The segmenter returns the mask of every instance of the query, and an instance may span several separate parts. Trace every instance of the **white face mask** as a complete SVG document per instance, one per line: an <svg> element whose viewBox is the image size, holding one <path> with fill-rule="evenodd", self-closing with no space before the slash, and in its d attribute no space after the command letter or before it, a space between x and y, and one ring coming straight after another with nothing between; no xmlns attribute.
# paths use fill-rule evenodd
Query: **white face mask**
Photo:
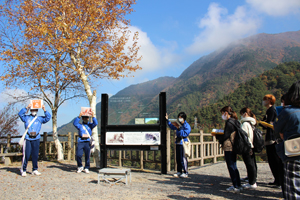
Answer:
<svg viewBox="0 0 300 200"><path fill-rule="evenodd" d="M184 120L183 118L178 118L178 121L182 123Z"/></svg>
<svg viewBox="0 0 300 200"><path fill-rule="evenodd" d="M245 117L244 118L245 112L242 116L241 114L241 119L244 119Z"/></svg>
<svg viewBox="0 0 300 200"><path fill-rule="evenodd" d="M222 116L223 121L224 120L227 120L227 117L225 112Z"/></svg>
<svg viewBox="0 0 300 200"><path fill-rule="evenodd" d="M284 106L283 102L282 104L281 102L281 106Z"/></svg>
<svg viewBox="0 0 300 200"><path fill-rule="evenodd" d="M37 115L37 111L31 111L31 115L36 116Z"/></svg>

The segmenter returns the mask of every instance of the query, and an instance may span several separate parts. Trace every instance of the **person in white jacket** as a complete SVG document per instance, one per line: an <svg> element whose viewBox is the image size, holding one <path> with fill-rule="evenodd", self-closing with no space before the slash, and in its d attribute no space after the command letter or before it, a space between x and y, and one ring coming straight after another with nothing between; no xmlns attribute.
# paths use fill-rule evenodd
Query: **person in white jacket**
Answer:
<svg viewBox="0 0 300 200"><path fill-rule="evenodd" d="M252 149L254 148L253 143L253 137L254 139L253 131L255 127L256 123L256 118L255 116L249 108L246 107L240 110L241 118L241 125L243 130L248 134L248 138L251 144L251 149L250 153L244 154L242 156L247 169L248 179L249 183L241 185L246 189L253 189L257 188L256 180L257 178L257 168L254 150Z"/></svg>

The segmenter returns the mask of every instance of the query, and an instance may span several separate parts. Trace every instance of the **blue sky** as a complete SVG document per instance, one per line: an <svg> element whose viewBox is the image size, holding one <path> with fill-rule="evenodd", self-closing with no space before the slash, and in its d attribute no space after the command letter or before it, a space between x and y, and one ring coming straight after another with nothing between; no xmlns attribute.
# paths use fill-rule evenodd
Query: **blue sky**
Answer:
<svg viewBox="0 0 300 200"><path fill-rule="evenodd" d="M143 69L133 73L134 78L125 78L119 81L103 80L94 83L93 86L97 89L98 103L101 99L101 93L106 93L112 95L132 84L136 84L155 79L164 76L169 76L178 77L188 66L201 57L211 52L236 40L260 33L266 33L273 34L290 31L296 31L300 30L300 0L236 0L224 1L192 0L185 1L179 0L139 0L133 7L135 11L126 17L131 20L131 26L129 27L132 32L139 31L140 54L144 57L139 64ZM88 106L88 100L71 100L60 107L58 114L58 126L62 125L70 121L79 114L81 106ZM12 91L5 90L3 81L0 86L1 97L0 104L3 107L7 101L11 101L3 93ZM43 126L42 132L51 130L52 123L51 122ZM25 89L19 89L13 93L16 93L24 91L29 92ZM1 68L0 73L4 72ZM39 114L43 114L40 110ZM20 132L23 131L21 127Z"/></svg>

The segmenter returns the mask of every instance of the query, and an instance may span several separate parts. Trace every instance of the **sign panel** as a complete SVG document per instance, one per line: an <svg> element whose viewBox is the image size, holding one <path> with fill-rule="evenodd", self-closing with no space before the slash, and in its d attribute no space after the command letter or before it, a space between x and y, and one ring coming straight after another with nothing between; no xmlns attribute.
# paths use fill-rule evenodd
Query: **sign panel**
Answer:
<svg viewBox="0 0 300 200"><path fill-rule="evenodd" d="M160 132L106 132L106 145L160 145Z"/></svg>
<svg viewBox="0 0 300 200"><path fill-rule="evenodd" d="M159 118L145 118L145 124L159 124Z"/></svg>
<svg viewBox="0 0 300 200"><path fill-rule="evenodd" d="M143 118L135 118L135 124L145 124L145 119Z"/></svg>
<svg viewBox="0 0 300 200"><path fill-rule="evenodd" d="M81 107L81 110L82 116L92 116L92 109L89 107Z"/></svg>
<svg viewBox="0 0 300 200"><path fill-rule="evenodd" d="M42 108L43 102L43 100L31 100L31 102L30 102L32 106L31 105L31 109L38 109Z"/></svg>

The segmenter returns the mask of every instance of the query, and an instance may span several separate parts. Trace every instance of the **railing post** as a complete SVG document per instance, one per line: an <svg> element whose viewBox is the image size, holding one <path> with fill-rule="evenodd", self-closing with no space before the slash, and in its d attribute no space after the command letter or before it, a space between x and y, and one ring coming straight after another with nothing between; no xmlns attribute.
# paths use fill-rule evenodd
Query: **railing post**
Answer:
<svg viewBox="0 0 300 200"><path fill-rule="evenodd" d="M144 153L143 152L145 151L140 151L140 167L142 171L144 168L143 161L144 157L143 159L144 155L143 157Z"/></svg>
<svg viewBox="0 0 300 200"><path fill-rule="evenodd" d="M174 144L174 169L176 172L177 168L177 164L176 151L176 144ZM176 139L176 134L174 134L174 142Z"/></svg>
<svg viewBox="0 0 300 200"><path fill-rule="evenodd" d="M166 135L167 142L166 140L167 144L167 153L166 151L167 155L167 172L171 171L171 154L170 156L171 152L170 154L171 150L171 141L170 143L171 137L170 131L168 128L167 133L167 137Z"/></svg>
<svg viewBox="0 0 300 200"><path fill-rule="evenodd" d="M47 145L46 147L47 139L47 132L44 132L43 135L43 144L42 148L43 152L43 160L47 160Z"/></svg>
<svg viewBox="0 0 300 200"><path fill-rule="evenodd" d="M73 136L73 156L72 160L75 160L76 156L75 158L76 154L76 133L74 133Z"/></svg>
<svg viewBox="0 0 300 200"><path fill-rule="evenodd" d="M10 152L11 146L11 134L8 134L7 137L7 152Z"/></svg>
<svg viewBox="0 0 300 200"><path fill-rule="evenodd" d="M122 150L119 150L119 166L122 167Z"/></svg>
<svg viewBox="0 0 300 200"><path fill-rule="evenodd" d="M71 160L71 156L72 146L71 148L72 142L72 133L70 132L68 132L68 146L67 153L68 151L67 156L67 160L70 161Z"/></svg>
<svg viewBox="0 0 300 200"><path fill-rule="evenodd" d="M214 150L213 154L214 152L214 157L213 162L216 163L217 163L217 159L218 149L217 150L218 147L216 139L217 138L213 136L213 152Z"/></svg>
<svg viewBox="0 0 300 200"><path fill-rule="evenodd" d="M204 164L204 147L203 134L203 130L200 130L200 144L201 142L200 147L200 158L201 158L200 162L200 166L203 166Z"/></svg>

